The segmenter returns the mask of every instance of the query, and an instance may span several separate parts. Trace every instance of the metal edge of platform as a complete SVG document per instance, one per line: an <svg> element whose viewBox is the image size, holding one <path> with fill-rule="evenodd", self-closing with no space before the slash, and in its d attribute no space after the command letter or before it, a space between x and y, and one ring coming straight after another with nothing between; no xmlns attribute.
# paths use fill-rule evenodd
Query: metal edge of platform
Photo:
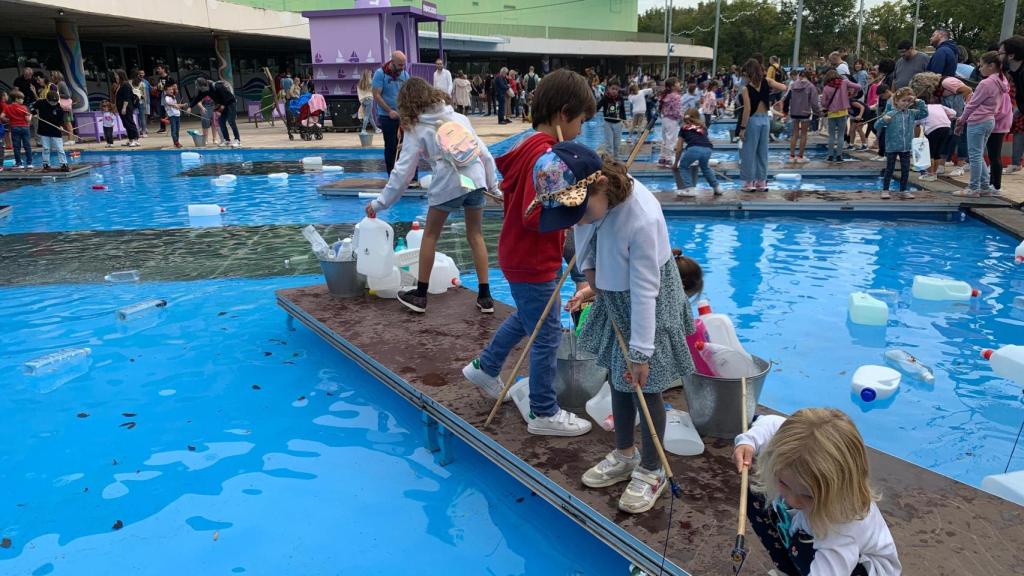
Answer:
<svg viewBox="0 0 1024 576"><path fill-rule="evenodd" d="M37 172L23 173L9 169L5 169L0 175L0 181L37 182L43 182L45 178L53 177L55 181L68 180L89 174L92 170L92 165L80 165L68 172L63 172L56 170L49 172Z"/></svg>
<svg viewBox="0 0 1024 576"><path fill-rule="evenodd" d="M358 348L334 333L285 297L276 294L277 304L288 314L298 320L331 345L354 361L379 380L419 409L431 416L480 453L547 501L589 532L646 572L690 576L687 572L670 560L666 560L662 568L662 555L599 513L494 440L479 431L472 425L445 407L417 390L397 375Z"/></svg>
<svg viewBox="0 0 1024 576"><path fill-rule="evenodd" d="M0 218L3 218L11 214L13 210L13 207L9 205L0 205Z"/></svg>
<svg viewBox="0 0 1024 576"><path fill-rule="evenodd" d="M1020 230L1009 227L1003 221L989 217L986 213L976 211L975 208L987 209L988 208L1000 208L1012 210L1018 209L1012 205L1002 207L984 206L969 206L965 207L966 211L974 218L980 220L988 225L996 228L1020 240L1024 240L1024 230ZM0 216L2 216L2 209L0 209Z"/></svg>

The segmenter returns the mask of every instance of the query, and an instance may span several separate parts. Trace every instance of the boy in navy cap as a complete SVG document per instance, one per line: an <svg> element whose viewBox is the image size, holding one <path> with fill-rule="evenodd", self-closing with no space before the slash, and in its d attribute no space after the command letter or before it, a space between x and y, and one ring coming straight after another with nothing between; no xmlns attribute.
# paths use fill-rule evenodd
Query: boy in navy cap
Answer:
<svg viewBox="0 0 1024 576"><path fill-rule="evenodd" d="M492 398L497 398L504 386L498 375L511 350L533 332L547 303L557 288L565 230L579 221L586 209L587 185L600 170L601 161L591 150L563 139L571 140L580 133L582 122L596 113L595 104L586 81L582 76L567 70L558 70L544 77L536 89L532 120L536 133L495 161L503 175L504 219L499 241L499 264L509 284L517 310L506 319L482 353L463 369L463 374ZM556 358L561 336L560 307L552 305L530 350L529 381L531 410L528 427L530 433L542 435L575 436L587 433L591 427L590 422L560 408L554 390Z"/></svg>

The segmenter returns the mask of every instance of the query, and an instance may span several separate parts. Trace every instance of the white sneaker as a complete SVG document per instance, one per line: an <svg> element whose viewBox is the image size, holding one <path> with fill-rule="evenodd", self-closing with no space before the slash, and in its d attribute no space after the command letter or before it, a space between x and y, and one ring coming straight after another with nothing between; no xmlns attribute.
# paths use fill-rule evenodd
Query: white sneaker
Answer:
<svg viewBox="0 0 1024 576"><path fill-rule="evenodd" d="M692 187L688 187L690 188L677 189L676 194L677 197L694 197L698 196L697 188Z"/></svg>
<svg viewBox="0 0 1024 576"><path fill-rule="evenodd" d="M478 357L464 367L462 371L465 378L480 388L485 395L492 399L497 399L504 387L503 383L500 376L491 376L484 372L480 366L479 358ZM511 396L507 393L503 402L510 402Z"/></svg>
<svg viewBox="0 0 1024 576"><path fill-rule="evenodd" d="M874 155L872 156L871 156L869 160L871 161L882 162L886 161L886 158L882 156Z"/></svg>
<svg viewBox="0 0 1024 576"><path fill-rule="evenodd" d="M890 192L888 191L882 191L880 197L881 199L886 200L890 199L891 197Z"/></svg>
<svg viewBox="0 0 1024 576"><path fill-rule="evenodd" d="M961 197L965 197L976 198L980 196L980 192L975 190L965 189L960 189L953 192L953 196Z"/></svg>
<svg viewBox="0 0 1024 576"><path fill-rule="evenodd" d="M948 174L948 176L953 177L963 176L965 173L965 171L963 167L954 167Z"/></svg>
<svg viewBox="0 0 1024 576"><path fill-rule="evenodd" d="M1020 174L1022 169L1021 166L1015 165L1010 165L1003 170L1003 175L1016 174Z"/></svg>
<svg viewBox="0 0 1024 576"><path fill-rule="evenodd" d="M810 161L808 159L802 156L800 156L796 158L796 163L803 164L807 163Z"/></svg>
<svg viewBox="0 0 1024 576"><path fill-rule="evenodd" d="M220 147L227 147L231 145L231 141L229 140L223 140L225 141L221 141L218 145Z"/></svg>
<svg viewBox="0 0 1024 576"><path fill-rule="evenodd" d="M921 181L937 181L937 175L929 174L925 174L919 177L920 182Z"/></svg>
<svg viewBox="0 0 1024 576"><path fill-rule="evenodd" d="M532 414L528 426L528 432L537 435L564 436L580 436L590 431L592 425L589 421L563 409L559 409L559 412L552 416L546 417L539 417Z"/></svg>
<svg viewBox="0 0 1024 576"><path fill-rule="evenodd" d="M717 185L713 187L713 194L714 196L718 196L722 195L722 193L719 186Z"/></svg>
<svg viewBox="0 0 1024 576"><path fill-rule="evenodd" d="M620 454L618 450L613 450L600 462L585 472L582 478L583 484L589 487L598 488L610 486L630 479L635 468L639 465L640 459L639 452L634 452L633 458L626 458Z"/></svg>
<svg viewBox="0 0 1024 576"><path fill-rule="evenodd" d="M664 491L668 482L662 470L650 471L638 466L632 473L632 478L626 489L619 500L618 507L621 511L634 514L646 512L651 509L659 497Z"/></svg>
<svg viewBox="0 0 1024 576"><path fill-rule="evenodd" d="M235 140L231 141L231 147L234 148L239 148L240 146L240 141L238 140Z"/></svg>
<svg viewBox="0 0 1024 576"><path fill-rule="evenodd" d="M381 134L382 132L382 130L378 128L374 130L375 135L376 134Z"/></svg>
<svg viewBox="0 0 1024 576"><path fill-rule="evenodd" d="M936 175L940 175L945 173L945 164L937 166Z"/></svg>
<svg viewBox="0 0 1024 576"><path fill-rule="evenodd" d="M903 200L910 200L915 198L914 194L911 192L907 191L902 193L901 196Z"/></svg>

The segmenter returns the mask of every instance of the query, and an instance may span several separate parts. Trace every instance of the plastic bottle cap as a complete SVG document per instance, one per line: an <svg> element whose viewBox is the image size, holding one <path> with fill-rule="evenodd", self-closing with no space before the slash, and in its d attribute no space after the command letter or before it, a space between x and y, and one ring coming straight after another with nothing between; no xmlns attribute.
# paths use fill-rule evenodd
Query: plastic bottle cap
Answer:
<svg viewBox="0 0 1024 576"><path fill-rule="evenodd" d="M460 284L460 279L456 277L451 279L451 284L454 286L459 286Z"/></svg>
<svg viewBox="0 0 1024 576"><path fill-rule="evenodd" d="M978 297L980 294L980 290L975 288L973 290L972 288L971 296L974 297Z"/></svg>
<svg viewBox="0 0 1024 576"><path fill-rule="evenodd" d="M706 315L712 313L712 309L708 300L702 300L698 302L698 314L701 316Z"/></svg>
<svg viewBox="0 0 1024 576"><path fill-rule="evenodd" d="M699 340L695 343L695 347L698 351L702 351L705 347L705 343L703 340Z"/></svg>
<svg viewBox="0 0 1024 576"><path fill-rule="evenodd" d="M418 221L414 221L412 224L411 229L414 230L419 230L420 228Z"/></svg>
<svg viewBox="0 0 1024 576"><path fill-rule="evenodd" d="M871 402L875 400L877 396L876 391L872 388L868 387L861 390L860 395L861 399L866 402Z"/></svg>
<svg viewBox="0 0 1024 576"><path fill-rule="evenodd" d="M220 207L220 211L221 213L225 213L226 212L226 208L222 207Z"/></svg>
<svg viewBox="0 0 1024 576"><path fill-rule="evenodd" d="M982 357L987 360L989 360L993 354L994 351L991 349L986 349L982 351Z"/></svg>

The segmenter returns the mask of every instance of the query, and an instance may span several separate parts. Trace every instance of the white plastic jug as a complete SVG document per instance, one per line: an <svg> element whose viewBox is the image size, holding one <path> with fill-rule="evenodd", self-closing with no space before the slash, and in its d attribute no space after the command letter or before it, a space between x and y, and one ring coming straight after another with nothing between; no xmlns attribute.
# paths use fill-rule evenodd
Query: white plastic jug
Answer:
<svg viewBox="0 0 1024 576"><path fill-rule="evenodd" d="M783 181L798 182L802 180L802 175L798 173L780 173L775 175L775 179L779 181Z"/></svg>
<svg viewBox="0 0 1024 576"><path fill-rule="evenodd" d="M405 239L407 247L410 249L416 249L420 248L424 232L421 228L418 221L414 221L409 232L407 234Z"/></svg>
<svg viewBox="0 0 1024 576"><path fill-rule="evenodd" d="M849 315L852 322L858 324L874 326L886 326L888 319L888 307L885 303L864 292L854 292L849 295Z"/></svg>
<svg viewBox="0 0 1024 576"><path fill-rule="evenodd" d="M449 257L443 253L437 252L435 258L429 281L428 290L428 294L441 294L445 292L450 288L460 285L460 273L454 261Z"/></svg>
<svg viewBox="0 0 1024 576"><path fill-rule="evenodd" d="M596 395L586 402L585 409L590 418L605 430L610 431L614 431L614 419L612 414L611 393L610 383L606 381L601 387Z"/></svg>
<svg viewBox="0 0 1024 576"><path fill-rule="evenodd" d="M529 416L531 411L529 397L529 378L521 378L510 388L509 393L514 403L525 421L529 424L530 419Z"/></svg>
<svg viewBox="0 0 1024 576"><path fill-rule="evenodd" d="M396 298L401 287L401 273L397 267L392 267L391 273L381 277L367 276L367 286L377 297L387 299Z"/></svg>
<svg viewBox="0 0 1024 576"><path fill-rule="evenodd" d="M715 344L729 347L744 354L749 360L750 356L744 349L737 337L734 326L730 318L723 314L712 313L710 304L708 300L701 300L698 304L698 312L699 316L703 321L710 338L710 342Z"/></svg>
<svg viewBox="0 0 1024 576"><path fill-rule="evenodd" d="M180 156L183 161L199 161L201 158L200 154L195 152L182 152Z"/></svg>
<svg viewBox="0 0 1024 576"><path fill-rule="evenodd" d="M289 174L285 172L280 172L278 173L271 173L267 175L268 179L272 181L283 181L288 179Z"/></svg>
<svg viewBox="0 0 1024 576"><path fill-rule="evenodd" d="M418 181L419 181L422 190L428 190L432 182L432 175L428 174L420 177Z"/></svg>
<svg viewBox="0 0 1024 576"><path fill-rule="evenodd" d="M698 351L704 359L711 367L717 376L721 378L736 379L756 376L760 371L749 354L721 344L697 342Z"/></svg>
<svg viewBox="0 0 1024 576"><path fill-rule="evenodd" d="M982 352L984 358L990 361L993 371L999 376L1024 384L1024 346L1014 345L1008 345L995 350L987 349Z"/></svg>
<svg viewBox="0 0 1024 576"><path fill-rule="evenodd" d="M312 157L306 157L302 158L301 163L305 170L320 170L323 165L323 158L318 156L314 156Z"/></svg>
<svg viewBox="0 0 1024 576"><path fill-rule="evenodd" d="M393 229L389 224L378 218L365 217L359 222L356 248L357 260L357 271L369 278L390 276L394 265L394 240Z"/></svg>
<svg viewBox="0 0 1024 576"><path fill-rule="evenodd" d="M913 282L912 293L914 297L922 300L939 301L966 301L981 294L978 290L973 288L966 282L928 276L915 276Z"/></svg>
<svg viewBox="0 0 1024 576"><path fill-rule="evenodd" d="M851 385L852 389L864 402L871 402L875 400L883 400L889 397L897 391L902 377L901 373L889 367L874 365L863 365L857 369L853 376Z"/></svg>
<svg viewBox="0 0 1024 576"><path fill-rule="evenodd" d="M190 204L188 207L188 213L189 217L198 217L219 216L226 210L217 204Z"/></svg>
<svg viewBox="0 0 1024 576"><path fill-rule="evenodd" d="M344 173L344 167L339 165L322 165L322 171L326 173Z"/></svg>
<svg viewBox="0 0 1024 576"><path fill-rule="evenodd" d="M688 413L677 409L669 409L666 413L666 425L664 437L664 449L674 454L682 456L693 456L701 454L705 449L704 444L699 434L696 430Z"/></svg>
<svg viewBox="0 0 1024 576"><path fill-rule="evenodd" d="M1015 256L1014 260L1016 264L1021 265L1019 264L1024 264L1024 240L1015 248Z"/></svg>

